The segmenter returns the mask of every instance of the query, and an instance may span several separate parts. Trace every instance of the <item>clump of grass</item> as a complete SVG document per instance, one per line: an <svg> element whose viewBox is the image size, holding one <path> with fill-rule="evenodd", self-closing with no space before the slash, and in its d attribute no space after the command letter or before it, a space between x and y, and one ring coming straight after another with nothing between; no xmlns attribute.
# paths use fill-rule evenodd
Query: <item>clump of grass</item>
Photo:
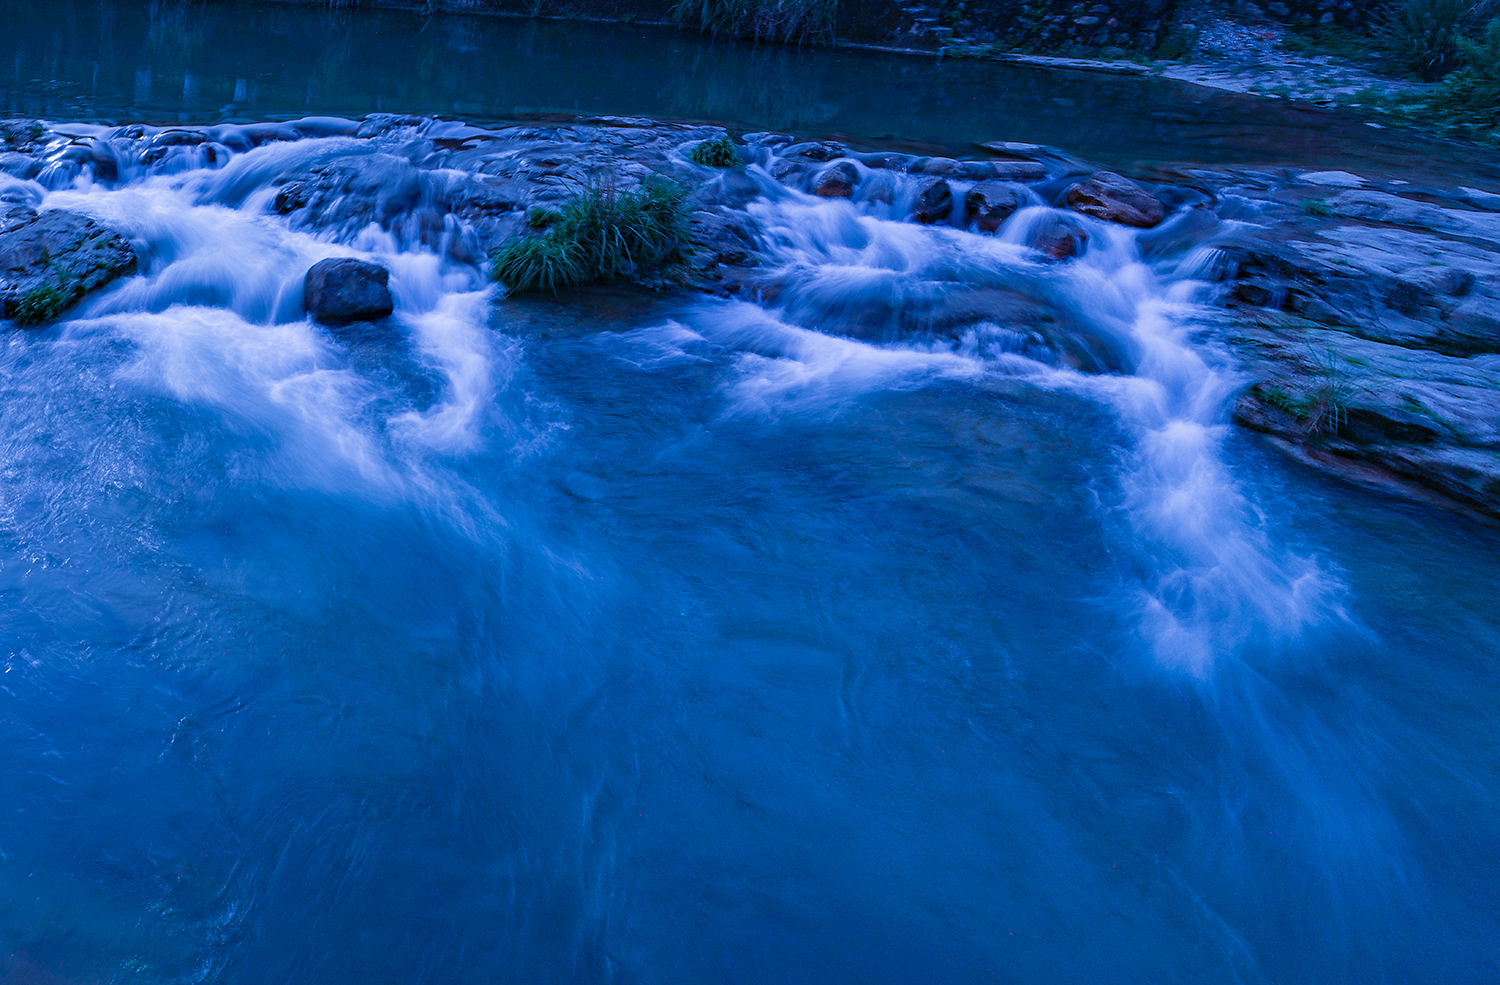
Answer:
<svg viewBox="0 0 1500 985"><path fill-rule="evenodd" d="M690 162L703 166L717 168L727 168L739 166L741 162L740 155L734 141L727 133L718 137L703 141L695 145L686 155Z"/></svg>
<svg viewBox="0 0 1500 985"><path fill-rule="evenodd" d="M677 256L687 235L684 209L685 189L664 179L656 179L635 192L620 192L613 184L595 181L554 215L543 235L520 234L492 253L492 276L513 293L537 290L557 292L560 288L615 278L632 271L657 266Z"/></svg>
<svg viewBox="0 0 1500 985"><path fill-rule="evenodd" d="M1280 45L1284 50L1300 54L1315 55L1325 54L1356 61L1367 59L1371 53L1371 38L1338 24L1310 24L1301 26L1294 26L1283 35Z"/></svg>
<svg viewBox="0 0 1500 985"><path fill-rule="evenodd" d="M837 0L676 0L671 15L679 25L714 35L782 42L797 42L832 39L837 11Z"/></svg>
<svg viewBox="0 0 1500 985"><path fill-rule="evenodd" d="M1335 214L1331 204L1326 199L1309 199L1299 203L1301 211L1309 215L1319 217L1329 217Z"/></svg>
<svg viewBox="0 0 1500 985"><path fill-rule="evenodd" d="M72 300L72 294L58 282L38 284L23 294L15 301L10 317L17 326L34 327L54 322Z"/></svg>
<svg viewBox="0 0 1500 985"><path fill-rule="evenodd" d="M586 279L581 252L572 240L550 233L540 236L523 236L514 238L492 254L492 277L513 293L534 290L548 290L555 294L559 289L581 283Z"/></svg>
<svg viewBox="0 0 1500 985"><path fill-rule="evenodd" d="M543 229L560 220L562 215L555 210L540 206L534 206L526 211L525 220L528 227L535 229Z"/></svg>
<svg viewBox="0 0 1500 985"><path fill-rule="evenodd" d="M1393 0L1372 27L1372 37L1380 49L1397 67L1425 81L1433 81L1456 69L1460 63L1462 54L1456 39L1459 34L1473 28L1479 15L1477 6L1466 0Z"/></svg>

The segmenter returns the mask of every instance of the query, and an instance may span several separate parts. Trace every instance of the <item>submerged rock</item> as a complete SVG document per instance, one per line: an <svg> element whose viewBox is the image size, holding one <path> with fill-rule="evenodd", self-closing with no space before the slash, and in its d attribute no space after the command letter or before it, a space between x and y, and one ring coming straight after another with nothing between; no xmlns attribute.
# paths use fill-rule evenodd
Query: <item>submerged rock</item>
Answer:
<svg viewBox="0 0 1500 985"><path fill-rule="evenodd" d="M1083 214L1103 220L1141 228L1150 228L1160 223L1166 216L1165 206L1153 195L1132 181L1112 172L1101 172L1068 188L1065 201L1069 207Z"/></svg>
<svg viewBox="0 0 1500 985"><path fill-rule="evenodd" d="M388 287L389 272L380 265L352 258L330 258L318 262L309 269L304 280L304 304L308 312L318 321L326 325L337 327L360 321L370 321L390 315L393 309L393 300Z"/></svg>
<svg viewBox="0 0 1500 985"><path fill-rule="evenodd" d="M1037 221L1030 231L1026 241L1027 245L1038 251L1050 260L1059 261L1082 255L1087 248L1089 234L1082 224L1072 217L1060 212L1051 212Z"/></svg>
<svg viewBox="0 0 1500 985"><path fill-rule="evenodd" d="M54 320L61 311L90 292L135 271L138 258L127 240L86 216L61 210L39 212L23 204L11 204L0 210L0 311L19 324L41 324Z"/></svg>

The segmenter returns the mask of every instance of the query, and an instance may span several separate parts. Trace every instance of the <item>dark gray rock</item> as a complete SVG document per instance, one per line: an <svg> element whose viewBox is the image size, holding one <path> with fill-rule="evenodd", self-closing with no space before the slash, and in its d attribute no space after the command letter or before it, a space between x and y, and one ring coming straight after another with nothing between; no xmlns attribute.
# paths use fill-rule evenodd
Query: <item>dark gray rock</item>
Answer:
<svg viewBox="0 0 1500 985"><path fill-rule="evenodd" d="M326 325L337 327L360 321L369 321L387 316L393 311L393 300L388 287L389 273L384 267L354 258L330 258L318 262L309 269L304 281L304 304L308 312L318 321Z"/></svg>
<svg viewBox="0 0 1500 985"><path fill-rule="evenodd" d="M913 217L919 224L934 224L947 220L951 214L953 206L952 190L947 181L940 178L932 178L923 182L919 187L913 207Z"/></svg>
<svg viewBox="0 0 1500 985"><path fill-rule="evenodd" d="M975 185L965 196L965 216L967 221L973 222L982 231L992 233L999 229L1006 219L1020 207L1023 200L1021 195L1015 188L992 181L986 181Z"/></svg>
<svg viewBox="0 0 1500 985"><path fill-rule="evenodd" d="M1066 196L1066 204L1076 211L1095 218L1140 228L1149 228L1157 225L1166 217L1165 207L1156 197L1134 182L1110 172L1101 172L1069 187Z"/></svg>
<svg viewBox="0 0 1500 985"><path fill-rule="evenodd" d="M6 317L28 324L41 324L54 320L57 314L83 296L135 271L137 260L133 247L120 235L79 214L55 209L40 213L25 205L13 204L0 209L0 309Z"/></svg>
<svg viewBox="0 0 1500 985"><path fill-rule="evenodd" d="M830 141L793 144L781 152L782 159L803 162L824 163L845 156L846 151L842 144Z"/></svg>

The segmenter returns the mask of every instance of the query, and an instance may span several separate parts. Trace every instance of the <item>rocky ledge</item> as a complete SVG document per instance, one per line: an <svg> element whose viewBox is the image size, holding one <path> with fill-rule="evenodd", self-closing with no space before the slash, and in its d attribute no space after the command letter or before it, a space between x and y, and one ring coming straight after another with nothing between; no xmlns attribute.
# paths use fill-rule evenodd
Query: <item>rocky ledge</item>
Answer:
<svg viewBox="0 0 1500 985"><path fill-rule="evenodd" d="M1207 280L1217 310L1204 332L1232 351L1247 377L1232 417L1304 461L1362 483L1394 487L1422 497L1438 497L1491 517L1500 517L1500 231L1500 197L1475 189L1426 187L1338 172L1198 172L1173 178L1197 181L1208 197L1141 241L1146 257L1177 265L1183 275Z"/></svg>
<svg viewBox="0 0 1500 985"><path fill-rule="evenodd" d="M766 263L767 234L750 202L794 188L815 196L850 199L893 218L1006 236L1013 215L1033 205L1021 239L1042 263L1064 263L1090 249L1088 218L1137 228L1140 254L1162 277L1203 283L1200 336L1218 344L1245 376L1232 418L1303 460L1353 479L1443 499L1492 518L1500 515L1500 194L1470 188L1430 187L1339 172L1177 170L1127 178L1098 169L1052 148L1000 141L980 145L973 159L869 151L775 134L742 134L733 143L744 167L715 168L694 163L694 147L726 136L722 128L612 118L488 129L428 118L375 116L362 121L318 119L272 124L192 128L11 126L25 138L0 155L0 208L0 306L16 322L51 320L62 307L136 269L136 250L86 216L35 209L42 187L65 187L80 179L106 185L207 167L223 170L203 187L204 201L240 208L253 196L282 221L346 244L378 227L403 249L422 245L459 264L485 268L490 252L515 237L542 234L527 217L600 186L628 193L661 174L685 186L689 235L680 264L625 273L639 283L729 293L751 290L774 302L781 273ZM932 296L837 313L847 332L876 340L920 334L954 339L979 323L1027 325L1027 354L1091 372L1129 372L1131 356L1033 286L1008 282L956 285ZM377 320L390 310L383 269L348 260L309 270L304 292L312 316L329 325ZM315 153L245 157L254 147L322 137Z"/></svg>

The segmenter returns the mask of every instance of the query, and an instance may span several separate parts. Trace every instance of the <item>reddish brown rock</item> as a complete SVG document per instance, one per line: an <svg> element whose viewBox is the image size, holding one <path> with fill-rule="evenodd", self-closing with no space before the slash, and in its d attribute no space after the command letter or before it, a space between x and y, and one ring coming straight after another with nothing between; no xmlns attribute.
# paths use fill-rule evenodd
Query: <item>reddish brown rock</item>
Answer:
<svg viewBox="0 0 1500 985"><path fill-rule="evenodd" d="M1087 247L1089 235L1081 223L1066 214L1054 212L1039 220L1033 227L1027 240L1027 245L1037 250L1049 259L1056 261L1066 260L1081 255Z"/></svg>
<svg viewBox="0 0 1500 985"><path fill-rule="evenodd" d="M813 191L816 195L827 198L850 198L859 180L859 173L853 164L847 161L841 161L832 165L820 173L814 181Z"/></svg>
<svg viewBox="0 0 1500 985"><path fill-rule="evenodd" d="M1166 216L1165 207L1155 196L1130 180L1111 172L1099 172L1086 180L1073 185L1067 191L1066 202L1069 207L1083 214L1106 221L1142 228L1150 228L1160 223Z"/></svg>

